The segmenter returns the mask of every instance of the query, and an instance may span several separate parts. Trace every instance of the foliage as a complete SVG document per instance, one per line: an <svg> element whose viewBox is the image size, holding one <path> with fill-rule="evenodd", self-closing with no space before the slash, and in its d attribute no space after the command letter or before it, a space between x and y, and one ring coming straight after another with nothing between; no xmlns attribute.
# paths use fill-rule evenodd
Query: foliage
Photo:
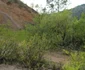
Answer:
<svg viewBox="0 0 85 70"><path fill-rule="evenodd" d="M27 40L26 31L24 30L15 31L14 29L14 31L10 29L6 28L3 27L5 26L0 26L0 63L12 63L16 62L24 65L25 66L31 68L29 69L34 68L41 68L45 63L43 56L43 52L44 54L42 47L40 48L42 42L40 41L41 42L37 42L38 39L35 37L31 38L29 42Z"/></svg>
<svg viewBox="0 0 85 70"><path fill-rule="evenodd" d="M84 13L85 15L85 4L81 4L83 5L80 5L72 9L72 13L73 17L77 17L78 19L81 18L82 13Z"/></svg>
<svg viewBox="0 0 85 70"><path fill-rule="evenodd" d="M28 43L29 47L27 51L26 58L24 61L26 64L24 65L28 65L29 68L34 68L32 69L38 68L38 69L42 67L43 67L43 66L45 63L45 61L43 57L44 53L43 55L44 51L44 49L42 47L42 43L38 36L37 35L33 37ZM39 40L39 41L38 42L38 40Z"/></svg>
<svg viewBox="0 0 85 70"><path fill-rule="evenodd" d="M85 28L84 30L85 26L85 19L84 21L85 17L85 14L82 14L82 17L78 20L75 21L73 25L74 25L73 28L74 32L73 30L73 40L72 40L74 47L74 49L81 49L84 44L85 38L85 34L84 36L85 32Z"/></svg>
<svg viewBox="0 0 85 70"><path fill-rule="evenodd" d="M71 52L66 50L75 50L79 51L80 49L84 51L85 47L85 19L85 14L82 14L82 17L79 19L73 18L70 12L66 10L65 11L57 13L45 14L44 13L37 16L36 17L34 20L35 24L28 24L24 29L20 30L13 30L8 28L3 25L2 27L0 24L0 61L3 61L1 63L6 62L4 63L11 62L17 62L22 64L30 69L39 70L43 69L44 68L48 65L49 65L44 59L44 52L47 50L52 50L63 49L63 52L68 55L70 55L71 54L72 58L71 63L66 64L63 68L65 70L83 70L85 69L84 65L85 65L84 57L85 59L85 53L83 52L78 53L69 53ZM54 70L56 67L52 65Z"/></svg>
<svg viewBox="0 0 85 70"><path fill-rule="evenodd" d="M63 70L85 70L85 66L84 68L85 62L85 52L73 52L75 53L71 53L71 57L73 59L68 63L63 66Z"/></svg>
<svg viewBox="0 0 85 70"><path fill-rule="evenodd" d="M66 47L69 43L68 44L69 40L67 43L67 39L68 41L71 35L70 33L71 29L70 31L72 24L71 23L72 21L70 16L69 18L69 14L68 11L64 11L64 12L49 14L43 14L36 17L34 21L35 21L36 25L28 25L28 28L27 29L30 36L33 36L37 34L42 38L40 39L44 39L47 41L43 44L46 44L46 47L49 49L54 49L60 47L61 48L62 47L63 48L66 44Z"/></svg>
<svg viewBox="0 0 85 70"><path fill-rule="evenodd" d="M46 39L43 41L45 41L44 45L45 45L47 49L51 49L52 51L52 49L61 48L70 49L68 50L73 49L77 49L75 50L83 49L82 47L85 43L85 29L84 31L85 25L85 19L84 21L85 17L85 13L84 15L83 13L80 19L72 18L71 13L68 11L63 11L63 12L48 14L45 13L45 14L38 15L34 20L34 22L37 24L31 25L29 24L27 28L28 34L28 35L30 38L37 34L37 35L41 37L41 39Z"/></svg>

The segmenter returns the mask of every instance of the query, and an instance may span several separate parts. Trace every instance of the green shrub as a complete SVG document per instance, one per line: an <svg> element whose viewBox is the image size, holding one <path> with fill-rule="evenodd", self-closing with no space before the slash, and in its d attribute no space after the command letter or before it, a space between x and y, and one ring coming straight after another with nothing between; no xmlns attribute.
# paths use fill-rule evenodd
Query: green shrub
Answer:
<svg viewBox="0 0 85 70"><path fill-rule="evenodd" d="M37 16L34 20L36 24L37 25L32 25L34 26L30 25L28 27L30 28L27 28L29 34L32 36L36 34L37 34L42 37L44 33L45 37L45 39L49 40L48 41L47 44L48 42L48 46L46 46L50 49L62 48L69 49L74 49L78 50L83 48L82 47L85 43L85 28L84 30L85 26L85 19L84 21L85 17L85 14L82 14L82 16L79 20L75 18L74 18L70 15L72 14L67 11L63 11L63 12L56 13L46 14L42 14Z"/></svg>
<svg viewBox="0 0 85 70"><path fill-rule="evenodd" d="M85 63L85 52L73 52L75 53L71 53L71 59L72 57L71 61L63 66L63 70L85 70L85 65L84 67Z"/></svg>
<svg viewBox="0 0 85 70"><path fill-rule="evenodd" d="M44 41L44 37L43 40L42 38L43 42L41 42L41 37L38 36L36 35L33 37L29 39L31 40L27 41L26 36L25 30L16 31L12 31L9 29L3 28L5 27L0 27L0 34L2 34L2 36L0 36L0 60L1 62L0 63L16 63L16 62L24 65L25 66L30 68L30 69L34 68L39 69L44 66L45 62L44 57L43 59L44 52L44 48L42 48ZM37 38L35 37L37 36Z"/></svg>
<svg viewBox="0 0 85 70"><path fill-rule="evenodd" d="M63 48L68 46L71 40L72 30L72 23L71 25L72 21L70 16L69 18L69 13L67 11L63 11L65 12L60 13L46 14L38 15L34 20L36 24L37 25L28 25L27 29L29 36L33 37L34 35L38 34L38 37L39 35L42 39L44 34L44 39L47 40L46 44L48 45L46 47L49 49Z"/></svg>
<svg viewBox="0 0 85 70"><path fill-rule="evenodd" d="M10 62L17 61L17 56L18 58L17 54L17 50L18 52L17 47L18 46L17 43L12 40L5 40L1 39L0 42L0 60L2 60L2 62Z"/></svg>
<svg viewBox="0 0 85 70"><path fill-rule="evenodd" d="M82 49L83 44L84 46L85 38L85 19L84 21L85 17L83 17L84 15L83 13L83 16L78 20L74 22L73 30L74 28L73 34L74 32L73 36L74 48L77 49Z"/></svg>

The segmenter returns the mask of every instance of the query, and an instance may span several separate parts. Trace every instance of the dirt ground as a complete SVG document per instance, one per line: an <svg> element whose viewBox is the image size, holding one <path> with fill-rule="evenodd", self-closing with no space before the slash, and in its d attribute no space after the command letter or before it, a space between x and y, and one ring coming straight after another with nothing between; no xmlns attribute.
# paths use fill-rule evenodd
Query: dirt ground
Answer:
<svg viewBox="0 0 85 70"><path fill-rule="evenodd" d="M1 64L0 66L0 70L28 70L25 68L23 68L19 66L13 65L9 65Z"/></svg>
<svg viewBox="0 0 85 70"><path fill-rule="evenodd" d="M45 54L44 58L45 56L46 60L51 61L56 63L60 63L64 64L68 62L69 62L70 58L68 55L65 55L61 52L50 52L46 54Z"/></svg>

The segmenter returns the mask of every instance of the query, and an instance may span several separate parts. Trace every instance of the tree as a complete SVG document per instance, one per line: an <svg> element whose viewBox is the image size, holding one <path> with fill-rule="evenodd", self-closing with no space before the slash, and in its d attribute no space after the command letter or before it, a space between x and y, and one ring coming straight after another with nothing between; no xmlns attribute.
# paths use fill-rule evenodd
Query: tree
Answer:
<svg viewBox="0 0 85 70"><path fill-rule="evenodd" d="M55 11L59 12L60 10L65 9L68 2L68 0L46 0L47 4L47 5L51 10L52 12Z"/></svg>

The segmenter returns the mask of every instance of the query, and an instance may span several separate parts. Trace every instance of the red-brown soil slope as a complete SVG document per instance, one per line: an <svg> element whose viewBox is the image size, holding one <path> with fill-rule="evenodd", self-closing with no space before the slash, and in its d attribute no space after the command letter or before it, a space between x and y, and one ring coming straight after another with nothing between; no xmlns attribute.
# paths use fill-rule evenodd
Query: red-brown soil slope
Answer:
<svg viewBox="0 0 85 70"><path fill-rule="evenodd" d="M25 24L29 23L33 23L33 19L36 14L39 14L37 12L23 3L19 0L13 0L16 1L18 2L11 2L12 0L0 0L0 24L5 24L3 23L11 25L11 27L16 28L22 28L26 25Z"/></svg>

